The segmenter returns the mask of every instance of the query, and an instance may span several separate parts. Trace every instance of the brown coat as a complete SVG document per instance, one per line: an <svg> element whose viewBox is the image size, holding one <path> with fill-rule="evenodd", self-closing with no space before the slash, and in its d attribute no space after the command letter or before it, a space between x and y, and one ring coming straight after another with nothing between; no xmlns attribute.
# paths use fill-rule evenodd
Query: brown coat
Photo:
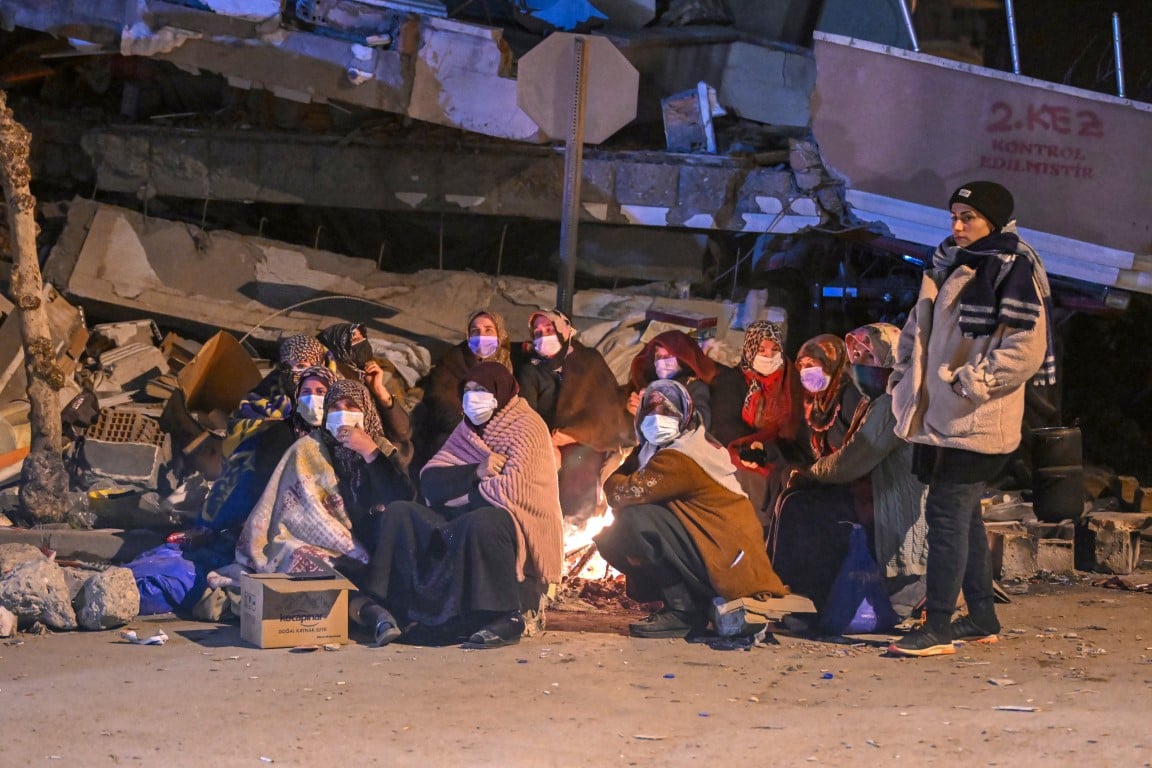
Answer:
<svg viewBox="0 0 1152 768"><path fill-rule="evenodd" d="M647 504L663 505L675 514L690 535L708 571L713 588L726 600L765 594L781 596L788 592L768 559L761 526L747 497L724 488L687 455L671 449L664 449L657 452L645 467L634 472L618 471L605 482L606 498L618 515L627 514L626 507ZM624 466L634 465L630 459Z"/></svg>

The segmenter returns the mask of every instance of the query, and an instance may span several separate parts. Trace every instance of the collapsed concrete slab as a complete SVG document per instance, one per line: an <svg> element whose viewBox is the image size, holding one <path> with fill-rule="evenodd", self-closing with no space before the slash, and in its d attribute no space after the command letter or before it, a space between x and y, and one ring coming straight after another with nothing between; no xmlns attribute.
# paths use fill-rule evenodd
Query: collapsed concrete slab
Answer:
<svg viewBox="0 0 1152 768"><path fill-rule="evenodd" d="M326 325L353 320L366 323L382 351L402 369L421 374L442 349L465 339L467 318L475 309L487 307L504 313L513 339L528 337L527 317L539 307L553 305L556 291L552 282L430 269L412 274L381 273L371 261L224 231L205 232L185 223L148 218L130 210L79 199L70 206L67 225L45 265L45 276L80 301L163 320L165 325L229 330L237 335L272 340L296 333L315 333ZM685 310L717 317L717 338L724 341L737 306L731 303L604 291L581 291L574 296L574 320L589 345L621 341L610 334L623 326L644 325L646 312L654 307ZM636 343L640 330L628 327L624 331L625 346Z"/></svg>

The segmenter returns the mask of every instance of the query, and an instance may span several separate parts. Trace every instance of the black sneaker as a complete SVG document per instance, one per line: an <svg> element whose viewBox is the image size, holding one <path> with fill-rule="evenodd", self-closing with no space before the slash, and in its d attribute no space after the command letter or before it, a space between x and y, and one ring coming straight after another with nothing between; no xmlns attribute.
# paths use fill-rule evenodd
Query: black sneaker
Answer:
<svg viewBox="0 0 1152 768"><path fill-rule="evenodd" d="M990 644L998 642L999 623L993 618L992 623L978 623L969 615L965 615L952 622L951 627L953 638L958 641L977 644Z"/></svg>
<svg viewBox="0 0 1152 768"><path fill-rule="evenodd" d="M954 654L955 648L951 639L924 626L889 645L888 652L894 655L920 657Z"/></svg>
<svg viewBox="0 0 1152 768"><path fill-rule="evenodd" d="M629 624L629 632L632 637L643 638L682 638L703 630L704 626L703 616L694 612L686 612L665 609L652 614L639 622Z"/></svg>

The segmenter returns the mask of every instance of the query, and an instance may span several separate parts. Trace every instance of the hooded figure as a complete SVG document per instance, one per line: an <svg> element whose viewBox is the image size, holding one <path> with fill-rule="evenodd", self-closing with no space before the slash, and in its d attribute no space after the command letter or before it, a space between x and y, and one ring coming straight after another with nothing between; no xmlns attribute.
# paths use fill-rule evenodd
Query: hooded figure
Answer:
<svg viewBox="0 0 1152 768"><path fill-rule="evenodd" d="M640 602L663 601L665 608L641 622L630 625L630 634L639 637L684 637L707 627L707 609L717 595L727 600L760 595L783 596L787 591L765 554L761 526L748 499L741 489L726 450L707 436L686 389L676 381L657 380L645 388L635 421L640 443L623 465L605 482L604 490L615 515L614 522L594 538L606 561L626 575L628 595Z"/></svg>
<svg viewBox="0 0 1152 768"><path fill-rule="evenodd" d="M323 405L327 391L338 381L337 376L326 367L316 366L293 373L296 384L291 393L290 416L278 419L263 419L249 429L226 457L222 473L213 483L197 522L198 526L218 533L225 532L237 533L264 490L278 462L293 443L322 425ZM313 342L309 337L299 337Z"/></svg>
<svg viewBox="0 0 1152 768"><path fill-rule="evenodd" d="M706 429L711 429L711 395L710 388L717 374L716 364L706 356L697 341L680 330L670 330L653 337L631 361L629 381L630 391L628 410L635 414L639 400L639 394L649 384L658 379L671 379L683 384L691 395L694 407Z"/></svg>
<svg viewBox="0 0 1152 768"><path fill-rule="evenodd" d="M602 471L612 454L635 443L632 419L627 409L627 396L600 353L580 343L568 318L558 310L541 310L531 315L528 326L533 336L533 352L529 361L519 366L516 373L521 395L551 429L554 445L560 453L560 494L565 516L572 523L581 525L604 508L597 494Z"/></svg>
<svg viewBox="0 0 1152 768"><path fill-rule="evenodd" d="M424 392L423 399L413 412L415 453L412 473L416 476L430 457L437 451L463 418L461 406L461 389L468 371L480 362L496 362L511 371L510 343L503 315L489 309L474 311L469 317L465 328L466 338L448 350L439 360L420 384Z"/></svg>
<svg viewBox="0 0 1152 768"><path fill-rule="evenodd" d="M563 554L562 523L551 443L546 425L518 394L516 381L504 365L485 361L468 370L461 391L463 419L421 472L421 485L427 505L412 503L392 505L382 519L367 588L382 612L367 617L379 627L381 620L424 642L449 643L463 637L471 647L494 648L517 643L526 628L522 612L537 607L521 604L522 590L539 595L544 586L560 581Z"/></svg>
<svg viewBox="0 0 1152 768"><path fill-rule="evenodd" d="M795 592L811 598L819 611L823 608L841 565L848 552L852 522L865 527L898 616L907 616L923 596L922 576L926 570L927 544L923 505L924 487L911 472L912 446L895 435L895 421L886 387L894 362L899 329L887 323L874 323L852 330L845 338L852 381L858 382L863 396L851 419L842 447L805 468L792 472L786 492L780 497L770 534L769 551L778 570Z"/></svg>

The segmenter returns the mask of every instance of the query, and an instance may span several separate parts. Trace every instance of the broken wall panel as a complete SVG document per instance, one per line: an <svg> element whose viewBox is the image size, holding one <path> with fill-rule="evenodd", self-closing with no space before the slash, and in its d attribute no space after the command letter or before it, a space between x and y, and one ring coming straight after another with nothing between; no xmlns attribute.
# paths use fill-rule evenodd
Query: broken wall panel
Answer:
<svg viewBox="0 0 1152 768"><path fill-rule="evenodd" d="M384 211L439 213L470 213L558 221L563 190L563 154L559 150L523 145L474 144L425 138L347 144L323 138L305 138L269 133L218 133L210 141L189 141L186 132L173 129L108 126L87 133L83 146L94 161L100 189L137 194L144 189L150 194L182 198L304 204ZM795 205L815 210L810 196L799 194L791 169L757 165L751 157L699 157L656 152L617 152L586 150L581 193L586 221L751 231L785 208L788 216L801 215ZM809 212L791 221L789 232L821 218ZM823 187L839 188L830 178Z"/></svg>

